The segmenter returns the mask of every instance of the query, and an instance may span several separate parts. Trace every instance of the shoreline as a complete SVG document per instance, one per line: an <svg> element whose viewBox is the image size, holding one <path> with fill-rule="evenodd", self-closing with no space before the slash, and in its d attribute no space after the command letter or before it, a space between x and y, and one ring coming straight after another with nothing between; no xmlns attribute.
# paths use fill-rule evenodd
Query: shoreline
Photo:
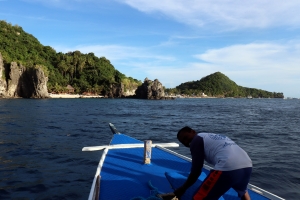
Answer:
<svg viewBox="0 0 300 200"><path fill-rule="evenodd" d="M104 96L98 95L87 95L71 94L49 94L49 98L104 98Z"/></svg>
<svg viewBox="0 0 300 200"><path fill-rule="evenodd" d="M49 93L49 98L67 98L71 99L78 98L106 98L106 97L99 95L89 95L71 94L65 94L67 93L61 94L55 94ZM194 98L201 99L218 99L216 98L223 99L249 99L245 97L236 98L232 97L217 97L205 96L199 97L193 96L195 97L179 96L181 97L175 96L166 96L166 98L182 99L186 98L190 98L190 99ZM268 99L266 98L255 98L258 99ZM292 98L295 99L297 98ZM272 99L274 99L273 97ZM290 99L292 99L291 97Z"/></svg>

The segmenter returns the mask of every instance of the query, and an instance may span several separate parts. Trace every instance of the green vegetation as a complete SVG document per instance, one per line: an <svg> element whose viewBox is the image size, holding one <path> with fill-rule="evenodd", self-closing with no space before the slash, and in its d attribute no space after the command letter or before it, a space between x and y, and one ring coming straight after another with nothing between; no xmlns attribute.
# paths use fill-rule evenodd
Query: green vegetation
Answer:
<svg viewBox="0 0 300 200"><path fill-rule="evenodd" d="M283 93L270 92L258 89L239 86L233 81L223 74L219 72L216 72L197 81L187 82L181 84L175 88L166 89L165 91L169 94L180 94L192 96L201 96L203 93L209 96L220 97L244 97L251 96L254 98L284 98Z"/></svg>
<svg viewBox="0 0 300 200"><path fill-rule="evenodd" d="M66 91L66 86L70 85L74 87L76 93L82 93L86 92L107 94L110 90L112 84L123 84L125 90L131 90L142 84L141 81L126 76L114 68L110 61L104 57L98 58L92 53L84 54L79 51L64 53L57 53L51 46L44 46L33 36L27 33L19 25L12 25L4 21L0 21L0 51L3 57L6 66L13 61L17 62L28 68L35 67L41 67L49 78L48 85L48 91L58 93ZM180 94L197 96L201 96L203 93L209 96L220 97L246 97L250 95L255 98L283 98L283 93L274 93L258 89L239 86L222 73L216 72L197 81L183 83L175 88L165 89L165 92L169 94ZM8 77L3 71L2 78Z"/></svg>
<svg viewBox="0 0 300 200"><path fill-rule="evenodd" d="M114 68L110 61L104 57L98 58L92 53L84 54L79 51L64 53L57 53L51 46L44 46L33 36L27 33L18 25L12 25L4 21L0 21L0 51L3 57L5 65L13 61L17 62L26 67L43 66L44 72L49 76L48 87L49 92L54 92L58 93L66 91L66 85L72 85L75 89L76 93L90 92L91 93L107 93L110 89L111 84L118 84L123 83L125 89L131 89L141 84L141 81L126 76Z"/></svg>

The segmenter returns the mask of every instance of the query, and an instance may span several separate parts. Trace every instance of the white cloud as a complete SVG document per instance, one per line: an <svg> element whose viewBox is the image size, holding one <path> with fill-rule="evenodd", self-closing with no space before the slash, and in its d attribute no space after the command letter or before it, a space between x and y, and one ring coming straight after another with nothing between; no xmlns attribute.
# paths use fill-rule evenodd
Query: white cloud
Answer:
<svg viewBox="0 0 300 200"><path fill-rule="evenodd" d="M106 57L111 60L116 62L120 60L124 61L125 60L129 60L134 59L139 60L143 59L143 60L147 59L154 60L167 61L171 61L175 60L175 58L171 56L163 56L153 53L149 50L145 48L132 47L128 46L114 45L80 45L82 46L71 47L73 48L59 46L53 47L58 51L65 52L77 50L81 51L83 53L88 53L93 52L96 56L101 57Z"/></svg>
<svg viewBox="0 0 300 200"><path fill-rule="evenodd" d="M251 87L265 90L273 92L283 92L287 96L293 96L300 97L300 92L296 90L300 84L300 41L291 41L284 43L256 43L233 45L217 49L210 49L201 54L195 55L196 61L186 61L185 58L166 55L155 53L157 49L142 48L114 45L79 46L72 48L56 48L57 50L65 52L70 51L79 50L84 53L94 52L99 57L105 55L120 72L143 81L146 76L150 79L158 79L166 87L174 87L184 82L198 80L203 77L218 71L223 73L239 85L246 87Z"/></svg>
<svg viewBox="0 0 300 200"><path fill-rule="evenodd" d="M263 0L242 1L232 0L163 0L165 1L157 0L115 0L128 5L142 12L149 13L161 13L176 20L177 21L186 24L203 27L204 26L213 26L218 25L231 29L254 27L258 28L262 28L280 26L288 26L299 27L300 17L299 11L300 9L300 1L296 0L285 1Z"/></svg>
<svg viewBox="0 0 300 200"><path fill-rule="evenodd" d="M292 71L300 72L299 64L300 62L300 54L299 41L294 41L283 44L277 43L254 43L243 45L234 45L218 49L214 49L208 50L203 54L195 55L195 57L205 62L211 63L217 65L223 66L227 69L229 69L241 71L256 70L257 72L262 71L266 71L283 70L287 72L291 70Z"/></svg>
<svg viewBox="0 0 300 200"><path fill-rule="evenodd" d="M223 48L209 50L202 54L197 55L195 56L203 61L209 63L211 66L227 75L239 85L247 87L252 87L267 90L269 91L282 92L289 96L296 96L300 97L300 93L297 89L300 84L300 47L299 49L300 41L291 41L286 43L254 43L243 45L234 45ZM197 66L202 66L204 65L198 62Z"/></svg>
<svg viewBox="0 0 300 200"><path fill-rule="evenodd" d="M249 1L227 0L150 0L113 0L115 1L129 6L142 12L150 14L155 14L159 13L167 17L175 20L181 23L199 27L213 27L218 26L219 30L224 30L244 28L263 28L285 26L299 28L300 20L300 16L299 12L300 8L300 1L296 0L285 1L273 0L255 0ZM34 3L39 3L50 6L59 7L63 9L80 9L86 6L103 8L104 2L112 2L108 0L48 0L22 0L22 1Z"/></svg>
<svg viewBox="0 0 300 200"><path fill-rule="evenodd" d="M55 51L67 53L66 52L78 50L83 53L88 53L93 52L96 56L101 57L105 57L111 61L112 65L121 72L125 74L126 76L130 76L137 79L142 80L148 76L148 77L152 76L150 72L157 69L157 66L161 65L161 63L166 63L173 62L177 59L172 56L166 55L161 55L150 49L144 48L116 45L80 45L82 46L70 47L55 46Z"/></svg>
<svg viewBox="0 0 300 200"><path fill-rule="evenodd" d="M178 66L174 64L165 64L161 63L158 65L154 66L150 64L146 63L140 64L142 63L136 63L135 67L139 67L142 68L148 78L153 80L154 79L158 79L164 86L168 88L172 88L179 85L180 84L189 81L195 81L200 79L205 76L210 74L216 72L216 70L214 70L214 66L206 64L196 65L198 64L189 64L185 66Z"/></svg>
<svg viewBox="0 0 300 200"><path fill-rule="evenodd" d="M143 69L148 78L157 78L167 87L174 87L184 82L196 80L213 73L219 71L223 73L238 84L245 87L249 87L261 89L273 92L284 92L285 96L300 97L300 93L297 89L300 84L300 41L291 41L286 43L254 43L242 45L234 45L218 49L212 49L195 56L196 58L200 59L200 62L194 62L179 66L174 63L162 64L155 66L145 63L135 63L135 67L138 68Z"/></svg>

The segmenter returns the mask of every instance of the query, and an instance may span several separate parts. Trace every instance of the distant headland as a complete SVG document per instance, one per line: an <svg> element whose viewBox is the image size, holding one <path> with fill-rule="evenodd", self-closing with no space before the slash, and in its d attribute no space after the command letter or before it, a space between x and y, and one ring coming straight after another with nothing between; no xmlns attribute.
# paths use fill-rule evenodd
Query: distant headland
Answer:
<svg viewBox="0 0 300 200"><path fill-rule="evenodd" d="M259 89L253 88L249 88L237 85L234 81L231 80L225 75L220 72L215 72L196 81L186 82L181 84L175 88L168 89L164 90L169 94L182 94L183 96L194 97L216 97L223 98L227 97L242 98L284 98L283 93L271 92Z"/></svg>
<svg viewBox="0 0 300 200"><path fill-rule="evenodd" d="M177 96L184 97L213 97L218 98L223 97L246 98L244 97L263 98L284 98L283 93L271 92L258 89L239 86L222 73L218 72L204 77L197 81L193 81L180 84L174 88L166 88L156 79L153 81L145 78L144 82L127 76L115 69L109 60L104 57L97 57L92 53L84 54L79 51L65 53L57 52L50 46L44 46L33 36L25 32L20 26L11 24L0 20L0 98L106 98L130 98L153 99L172 99Z"/></svg>

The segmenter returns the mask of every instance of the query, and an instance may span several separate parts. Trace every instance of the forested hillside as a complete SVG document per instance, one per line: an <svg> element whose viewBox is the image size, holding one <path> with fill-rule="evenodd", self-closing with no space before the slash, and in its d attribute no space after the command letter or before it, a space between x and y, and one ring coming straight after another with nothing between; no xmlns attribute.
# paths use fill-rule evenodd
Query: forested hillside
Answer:
<svg viewBox="0 0 300 200"><path fill-rule="evenodd" d="M209 96L220 97L244 97L251 96L254 98L284 98L283 93L268 92L264 90L252 88L243 87L236 84L236 83L220 72L215 73L207 76L197 81L194 81L183 83L176 87L177 88L166 89L166 92L176 94L183 94L188 95L201 96L203 93Z"/></svg>
<svg viewBox="0 0 300 200"><path fill-rule="evenodd" d="M66 86L70 85L74 87L76 93L82 93L86 92L98 94L105 94L109 93L113 85L123 83L125 91L135 89L142 84L141 81L126 76L114 68L110 61L104 57L97 57L92 53L84 54L79 51L65 53L57 52L50 46L44 46L33 36L25 32L20 26L11 24L4 21L0 21L0 52L3 57L5 65L8 66L13 61L17 62L22 65L28 68L38 66L42 66L45 73L49 78L47 87L49 92L53 92L58 93L66 91ZM197 81L186 82L181 84L175 88L165 89L166 93L180 94L200 96L204 93L209 96L220 97L246 97L250 95L255 98L259 97L266 98L284 98L283 93L278 93L252 88L241 87L220 72L216 72ZM7 75L3 74L4 78Z"/></svg>
<svg viewBox="0 0 300 200"><path fill-rule="evenodd" d="M33 35L26 33L19 25L12 25L4 21L0 21L0 51L4 59L4 62L7 66L10 62L14 61L26 67L33 67L36 65L40 65L44 66L45 73L49 76L48 87L49 92L64 92L67 85L72 85L75 89L76 93L90 92L93 93L105 93L108 91L112 84L118 84L123 83L126 89L136 88L141 82L125 75L114 68L110 61L104 57L97 57L92 53L84 54L79 51L65 53L57 52L50 46L43 46Z"/></svg>

